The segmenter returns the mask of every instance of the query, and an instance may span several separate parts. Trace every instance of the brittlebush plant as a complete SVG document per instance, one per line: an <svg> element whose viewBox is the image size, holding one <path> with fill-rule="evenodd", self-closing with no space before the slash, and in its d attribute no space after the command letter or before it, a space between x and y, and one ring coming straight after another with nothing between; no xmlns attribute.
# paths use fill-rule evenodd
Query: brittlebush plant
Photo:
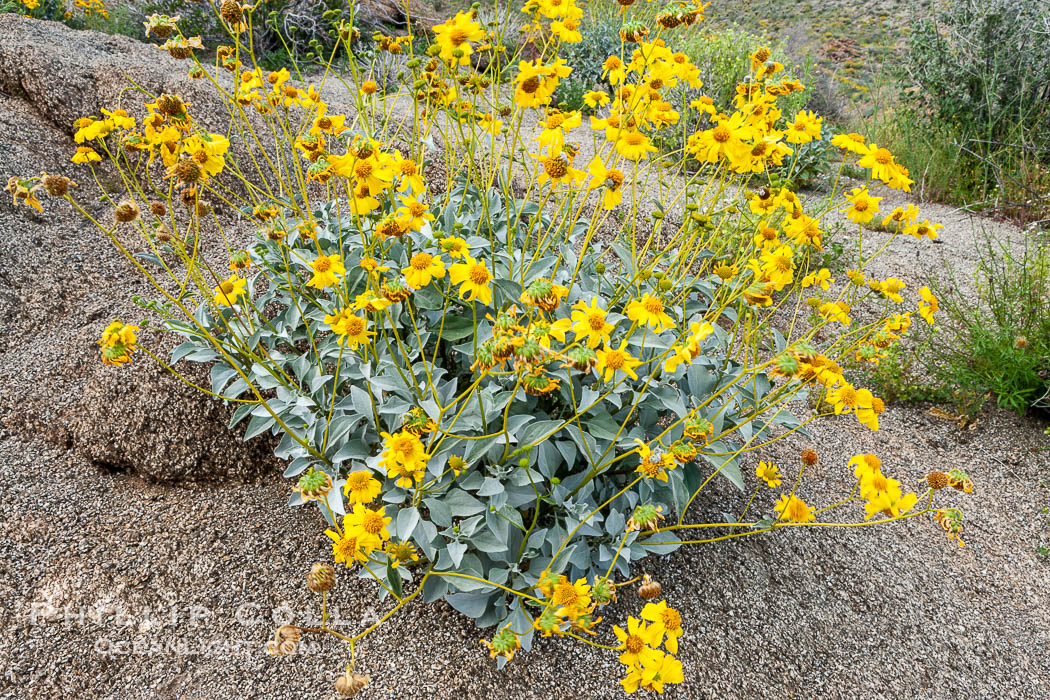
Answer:
<svg viewBox="0 0 1050 700"><path fill-rule="evenodd" d="M567 636L620 653L627 692L683 681L677 646L686 623L667 601L651 602L601 643L600 611L632 577L631 566L652 552L786 529L886 523L933 512L934 490L973 488L964 473L934 473L919 494L884 474L879 457L859 454L849 462L854 488L827 504L808 503L803 475L819 458L811 449L787 469L763 460L754 475L741 472L741 459L825 416L848 416L877 431L883 402L843 377L844 357L876 363L917 313L930 323L938 302L925 287L912 299L899 279L873 280L864 271L888 242L865 248L862 227L879 213L879 186L907 190L911 181L889 152L852 133L831 139L847 160L872 174L867 184L806 205L791 191L771 186L769 168L791 169L800 145L821 138L822 120L812 112L782 115L777 100L803 88L761 47L731 105L677 97L703 87L689 58L672 50L675 32L703 21L703 6L673 3L649 27L624 15L619 52L603 64L612 92L588 92L593 117L554 108L551 95L574 68L557 57L563 45L579 40L579 9L571 2L529 1L523 41L465 11L432 28L432 37L375 35L377 62L303 76L258 70L250 50L252 11L229 0L216 8L232 36L211 65L202 64L172 18L153 17L150 28L228 106L229 122L220 132L202 128L184 98L151 94L141 115L117 108L77 122L75 162L115 173L124 191L112 200L113 216L90 219L156 288L148 326L183 339L170 357L160 358L139 341L145 323L112 322L100 340L102 362L124 366L141 350L199 390L234 405L232 424L246 423L245 439L270 432L295 484L290 505L314 503L327 523L334 563L356 569L394 600L381 624L412 599L443 600L496 633L485 644L502 665L538 634ZM820 267L823 219L838 209L856 224L855 266L841 282ZM700 523L690 508L718 476L742 490L740 514ZM9 182L15 201L38 207L44 190L87 213L64 176L46 175ZM651 141L690 111L700 112L702 125L678 152L658 152ZM907 207L884 217L891 234L933 238L937 229ZM378 624L351 637L329 628L325 613L320 628L282 627L270 650L289 653L303 631L332 633L354 645ZM250 248L234 249L222 215L238 214L259 232ZM197 386L174 367L183 359L210 367L210 386ZM335 577L327 563L311 573L310 586L327 596ZM349 694L367 681L354 662L339 684ZM958 511L942 510L938 520L954 538L962 530ZM358 31L341 23L336 28L349 56ZM647 578L639 593L658 598L660 586ZM343 110L324 98L331 91L351 104ZM803 400L815 391L817 412Z"/></svg>

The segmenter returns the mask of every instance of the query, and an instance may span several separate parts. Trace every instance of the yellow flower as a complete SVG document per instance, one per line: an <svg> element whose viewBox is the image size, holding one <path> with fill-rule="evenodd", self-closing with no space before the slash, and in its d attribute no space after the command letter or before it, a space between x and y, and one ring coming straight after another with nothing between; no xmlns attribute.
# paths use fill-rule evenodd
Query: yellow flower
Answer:
<svg viewBox="0 0 1050 700"><path fill-rule="evenodd" d="M881 459L876 455L869 453L854 455L847 464L851 466L856 465L854 472L855 477L862 482L873 474L881 470Z"/></svg>
<svg viewBox="0 0 1050 700"><path fill-rule="evenodd" d="M633 616L628 618L628 627L626 631L618 626L614 626L613 631L620 643L617 649L623 651L619 658L621 663L628 666L633 666L639 663L648 656L653 656L656 648L660 646L664 632L658 625L647 625Z"/></svg>
<svg viewBox="0 0 1050 700"><path fill-rule="evenodd" d="M848 218L855 223L859 224L870 222L875 216L879 210L878 204L882 198L880 197L874 197L870 195L867 188L854 188L846 198L850 201L851 205L841 210L846 212Z"/></svg>
<svg viewBox="0 0 1050 700"><path fill-rule="evenodd" d="M597 108L609 103L609 95L604 91L592 91L594 90L584 93L583 98L585 104L592 108Z"/></svg>
<svg viewBox="0 0 1050 700"><path fill-rule="evenodd" d="M71 161L77 164L84 164L96 161L101 161L101 158L93 148L82 146L77 148L76 153L72 156Z"/></svg>
<svg viewBox="0 0 1050 700"><path fill-rule="evenodd" d="M860 389L857 393L857 401L854 412L857 417L859 422L865 425L875 432L879 429L878 415L882 413L884 409L884 402L880 399L876 397L867 389Z"/></svg>
<svg viewBox="0 0 1050 700"><path fill-rule="evenodd" d="M551 603L555 610L555 615L571 620L575 620L588 612L591 605L590 587L586 582L586 578L580 578L574 583L570 582L566 576L560 576L550 595Z"/></svg>
<svg viewBox="0 0 1050 700"><path fill-rule="evenodd" d="M417 548L408 541L396 542L390 541L385 544L384 551L387 555L391 567L396 568L403 563L419 561L420 557Z"/></svg>
<svg viewBox="0 0 1050 700"><path fill-rule="evenodd" d="M602 204L604 209L613 209L622 202L622 187L624 180L623 173L617 169L607 169L600 156L596 155L588 165L588 171L593 179L589 182L588 189L603 187Z"/></svg>
<svg viewBox="0 0 1050 700"><path fill-rule="evenodd" d="M918 310L920 314L929 324L933 325L933 314L939 310L939 304L938 299L934 296L929 287L924 286L918 290L923 302L919 305Z"/></svg>
<svg viewBox="0 0 1050 700"><path fill-rule="evenodd" d="M369 291L367 291L356 296L353 306L354 310L364 310L368 312L375 313L381 311L391 305L390 301Z"/></svg>
<svg viewBox="0 0 1050 700"><path fill-rule="evenodd" d="M859 167L871 169L873 177L886 181L892 177L895 160L891 152L887 149L878 147L876 143L865 147L864 146L862 151L856 151L863 156L856 162Z"/></svg>
<svg viewBox="0 0 1050 700"><path fill-rule="evenodd" d="M857 405L857 390L850 384L844 380L829 390L826 396L826 402L832 406L836 415L850 411Z"/></svg>
<svg viewBox="0 0 1050 700"><path fill-rule="evenodd" d="M459 295L461 299L465 298L469 301L479 300L486 305L491 305L492 295L490 284L493 278L484 262L478 262L468 254L464 254L464 262L451 265L449 271L451 284L460 285Z"/></svg>
<svg viewBox="0 0 1050 700"><path fill-rule="evenodd" d="M544 64L540 58L531 62L523 61L519 62L519 74L515 77L516 86L514 98L514 103L523 108L539 107L548 104L551 100L561 78L567 77L573 69L565 63L565 59L557 58L553 64Z"/></svg>
<svg viewBox="0 0 1050 700"><path fill-rule="evenodd" d="M756 469L756 476L767 484L771 488L775 488L781 484L781 475L778 467L774 464L761 461Z"/></svg>
<svg viewBox="0 0 1050 700"><path fill-rule="evenodd" d="M435 35L435 42L440 48L439 56L443 61L457 65L469 65L470 61L469 57L473 52L470 41L483 41L486 37L486 32L473 18L473 12L459 12L452 18L443 23L432 27Z"/></svg>
<svg viewBox="0 0 1050 700"><path fill-rule="evenodd" d="M322 289L331 286L337 285L341 276L345 275L346 271L341 259L341 255L337 254L326 256L320 253L317 258L310 264L313 270L313 274L307 285L318 289Z"/></svg>
<svg viewBox="0 0 1050 700"><path fill-rule="evenodd" d="M909 225L903 229L903 233L913 236L918 239L925 237L931 240L938 238L938 230L944 227L940 224L931 224L927 219L922 222Z"/></svg>
<svg viewBox="0 0 1050 700"><path fill-rule="evenodd" d="M898 230L903 226L908 226L917 218L918 210L912 203L904 207L897 207L888 215L881 222L884 227L889 225L892 221L895 225Z"/></svg>
<svg viewBox="0 0 1050 700"><path fill-rule="evenodd" d="M324 321L338 337L338 345L348 344L349 348L354 348L363 343L367 343L370 336L374 335L373 331L367 331L367 321L353 313L351 309L347 308L334 315L326 315Z"/></svg>
<svg viewBox="0 0 1050 700"><path fill-rule="evenodd" d="M218 286L213 289L214 299L215 304L222 307L232 307L239 298L247 294L246 287L246 280L235 275L231 275L228 279L221 282Z"/></svg>
<svg viewBox="0 0 1050 700"><path fill-rule="evenodd" d="M805 288L812 286L818 286L824 290L828 290L834 281L830 275L830 271L826 268L822 268L818 271L807 275L802 279L801 286Z"/></svg>
<svg viewBox="0 0 1050 700"><path fill-rule="evenodd" d="M762 276L772 284L775 291L779 291L793 282L794 252L789 245L784 245L760 255Z"/></svg>
<svg viewBox="0 0 1050 700"><path fill-rule="evenodd" d="M618 153L627 160L636 161L647 158L648 153L657 151L656 147L652 145L649 137L638 131L628 131L621 134L620 138L615 142L615 147Z"/></svg>
<svg viewBox="0 0 1050 700"><path fill-rule="evenodd" d="M420 289L430 284L433 279L439 279L445 277L445 269L444 264L440 257L433 256L428 253L420 252L413 255L408 266L402 270L408 284L416 289Z"/></svg>
<svg viewBox="0 0 1050 700"><path fill-rule="evenodd" d="M381 491L382 485L368 470L359 470L348 474L344 489L344 494L350 503L359 504L365 504L373 502Z"/></svg>
<svg viewBox="0 0 1050 700"><path fill-rule="evenodd" d="M356 561L364 563L368 560L367 552L379 546L378 538L374 540L362 541L357 537L349 534L341 535L333 529L326 529L325 533L332 541L334 559L336 563L344 563L348 568ZM344 533L347 531L344 525Z"/></svg>
<svg viewBox="0 0 1050 700"><path fill-rule="evenodd" d="M654 328L658 331L675 328L676 324L666 312L663 302L658 298L647 293L639 300L635 300L629 303L626 308L626 315L630 320L642 325Z"/></svg>
<svg viewBox="0 0 1050 700"><path fill-rule="evenodd" d="M397 209L395 213L407 223L409 229L416 231L420 231L425 222L434 220L434 216L430 211L429 207L412 196L403 196L401 200L402 206Z"/></svg>
<svg viewBox="0 0 1050 700"><path fill-rule="evenodd" d="M385 441L381 464L387 471L390 478L397 478L396 485L407 489L412 487L414 482L418 483L423 479L429 457L419 437L407 431L401 431L392 435L388 433L380 433Z"/></svg>
<svg viewBox="0 0 1050 700"><path fill-rule="evenodd" d="M856 133L849 133L847 134L838 134L832 137L831 142L834 146L862 155L868 152L865 143L866 140L864 136Z"/></svg>
<svg viewBox="0 0 1050 700"><path fill-rule="evenodd" d="M783 494L774 506L775 511L780 514L778 519L798 523L805 523L815 520L815 515L812 509L804 501L793 495L789 494Z"/></svg>
<svg viewBox="0 0 1050 700"><path fill-rule="evenodd" d="M621 681L626 690L629 684L634 684L646 690L662 694L664 689L664 685L668 683L684 683L684 675L681 662L670 654L657 650L653 654L644 656L641 660L640 668L635 666L626 678Z"/></svg>
<svg viewBox="0 0 1050 700"><path fill-rule="evenodd" d="M452 259L461 259L469 255L469 246L464 238L454 237L440 238L439 244L443 252L447 253Z"/></svg>
<svg viewBox="0 0 1050 700"><path fill-rule="evenodd" d="M785 140L790 143L795 144L803 144L821 138L821 130L822 118L815 115L815 113L803 110L797 113L795 121L788 125Z"/></svg>
<svg viewBox="0 0 1050 700"><path fill-rule="evenodd" d="M595 296L588 306L582 300L573 305L571 314L572 330L577 341L585 341L588 347L593 349L602 343L608 344L612 340L610 335L616 326L606 321L607 311L598 307L598 300Z"/></svg>
<svg viewBox="0 0 1050 700"><path fill-rule="evenodd" d="M545 119L540 122L541 132L536 138L541 147L548 147L551 152L561 151L564 145L566 133L581 125L581 117L579 112L562 112L558 110L551 110L547 115Z"/></svg>
<svg viewBox="0 0 1050 700"><path fill-rule="evenodd" d="M734 167L750 163L751 147L743 141L751 138L751 130L744 125L744 115L738 112L728 118L720 119L714 128L690 136L687 146L687 151L693 154L702 162L715 163L724 158Z"/></svg>
<svg viewBox="0 0 1050 700"><path fill-rule="evenodd" d="M612 350L607 342L603 349L596 352L597 359L596 366L600 376L606 381L611 381L617 371L622 371L632 379L639 379L634 369L642 363L629 354L625 349L627 343L625 339L618 348Z"/></svg>
<svg viewBox="0 0 1050 700"><path fill-rule="evenodd" d="M498 136L503 131L503 121L497 118L492 114L487 113L481 115L478 119L477 123L481 128L492 136Z"/></svg>
<svg viewBox="0 0 1050 700"><path fill-rule="evenodd" d="M140 330L138 326L125 324L117 320L109 324L103 332L98 342L101 347L101 359L104 364L118 366L131 361L131 356L137 345L136 331Z"/></svg>
<svg viewBox="0 0 1050 700"><path fill-rule="evenodd" d="M902 303L903 299L900 293L906 286L904 282L897 278L890 277L880 283L880 288L883 294L891 300L897 303Z"/></svg>
<svg viewBox="0 0 1050 700"><path fill-rule="evenodd" d="M882 493L867 503L865 507L867 521L879 514L888 517L896 517L913 509L919 499L915 493L902 494L901 490L898 486Z"/></svg>
<svg viewBox="0 0 1050 700"><path fill-rule="evenodd" d="M650 622L665 635L664 646L671 653L678 653L678 639L683 633L681 615L678 610L668 606L665 600L658 603L647 603L643 608L641 614L642 619Z"/></svg>
<svg viewBox="0 0 1050 700"><path fill-rule="evenodd" d="M667 471L675 468L678 464L673 455L667 454L659 455L653 454L649 446L636 438L635 442L639 444L638 453L641 461L635 471L645 478L653 478L664 482L668 481Z"/></svg>
<svg viewBox="0 0 1050 700"><path fill-rule="evenodd" d="M693 357L689 350L683 346L673 346L673 353L668 354L664 362L663 368L666 373L671 373L675 372L679 365L690 363Z"/></svg>
<svg viewBox="0 0 1050 700"><path fill-rule="evenodd" d="M381 506L376 510L371 510L362 504L358 503L353 506L352 512L346 515L344 519L344 534L357 537L368 552L379 546L372 546L377 540L386 541L390 539L390 533L388 527L393 518L384 515L385 506Z"/></svg>
<svg viewBox="0 0 1050 700"><path fill-rule="evenodd" d="M183 152L189 155L201 170L201 179L205 180L209 177L217 175L221 172L225 164L225 155L231 143L226 138L218 134L211 134L203 132L187 137L183 142Z"/></svg>

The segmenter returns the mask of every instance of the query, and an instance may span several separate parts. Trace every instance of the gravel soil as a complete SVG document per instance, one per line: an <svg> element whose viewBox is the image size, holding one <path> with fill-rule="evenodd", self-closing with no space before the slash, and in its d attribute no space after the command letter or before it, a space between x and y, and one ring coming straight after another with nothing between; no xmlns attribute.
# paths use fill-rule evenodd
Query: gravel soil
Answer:
<svg viewBox="0 0 1050 700"><path fill-rule="evenodd" d="M976 482L976 493L941 492L937 502L964 507L966 547L958 548L926 516L875 529L827 528L698 546L647 562L646 569L663 584L665 597L683 613L687 633L680 648L687 681L666 694L675 697L932 697L1037 698L1050 694L1050 672L1044 653L1050 638L1050 568L1035 550L1047 533L1047 441L1036 422L1001 413L988 413L972 432L930 415L921 407L890 407L877 434L847 421L818 423L810 440L783 441L767 454L792 475L800 447L817 445L822 461L804 477L799 494L821 504L850 487L845 461L858 450L884 455L886 471L911 484L931 469L966 468ZM315 511L286 509L287 485L275 476L250 485L206 488L150 485L130 475L103 473L45 442L5 436L0 443L0 487L7 496L0 505L5 536L0 542L2 614L0 688L3 697L202 698L327 696L347 651L334 640L313 640L298 657L267 658L263 647L277 621L309 624L319 602L301 583L311 563L330 556ZM373 678L363 697L620 697L615 654L567 640L545 640L498 672L479 642L480 632L446 605L415 602L357 648L358 667ZM359 629L387 610L370 585L342 571L332 605L346 632ZM600 641L611 642L610 626L637 612L642 602L628 590L608 609ZM710 516L739 503L739 494L718 487L704 509ZM772 507L771 496L756 505L766 512Z"/></svg>

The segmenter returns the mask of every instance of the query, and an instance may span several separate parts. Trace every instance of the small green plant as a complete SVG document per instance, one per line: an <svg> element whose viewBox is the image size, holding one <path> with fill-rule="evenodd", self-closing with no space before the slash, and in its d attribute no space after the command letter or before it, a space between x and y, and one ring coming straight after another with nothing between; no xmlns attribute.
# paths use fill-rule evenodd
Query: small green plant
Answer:
<svg viewBox="0 0 1050 700"><path fill-rule="evenodd" d="M874 365L865 363L861 368L864 375L864 382L869 385L888 401L893 403L930 401L941 402L951 399L951 392L933 383L923 374L920 359L925 343L918 346L903 346L901 342L896 342L887 349L886 356Z"/></svg>
<svg viewBox="0 0 1050 700"><path fill-rule="evenodd" d="M978 297L977 302L962 295L950 269L948 279L934 282L943 313L937 326L924 334L926 366L931 376L969 396L988 394L995 396L998 406L1024 414L1031 408L1043 408L1050 388L1050 246L1033 239L1026 239L1023 255L1018 255L985 234L980 246L975 280Z"/></svg>

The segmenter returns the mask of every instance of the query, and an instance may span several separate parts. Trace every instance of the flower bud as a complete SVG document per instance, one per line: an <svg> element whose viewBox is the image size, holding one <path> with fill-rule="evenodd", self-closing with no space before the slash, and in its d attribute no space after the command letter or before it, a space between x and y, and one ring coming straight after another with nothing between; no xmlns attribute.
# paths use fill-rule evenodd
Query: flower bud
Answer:
<svg viewBox="0 0 1050 700"><path fill-rule="evenodd" d="M308 588L312 591L318 593L330 591L335 583L335 570L330 564L314 563L306 577L306 583Z"/></svg>

